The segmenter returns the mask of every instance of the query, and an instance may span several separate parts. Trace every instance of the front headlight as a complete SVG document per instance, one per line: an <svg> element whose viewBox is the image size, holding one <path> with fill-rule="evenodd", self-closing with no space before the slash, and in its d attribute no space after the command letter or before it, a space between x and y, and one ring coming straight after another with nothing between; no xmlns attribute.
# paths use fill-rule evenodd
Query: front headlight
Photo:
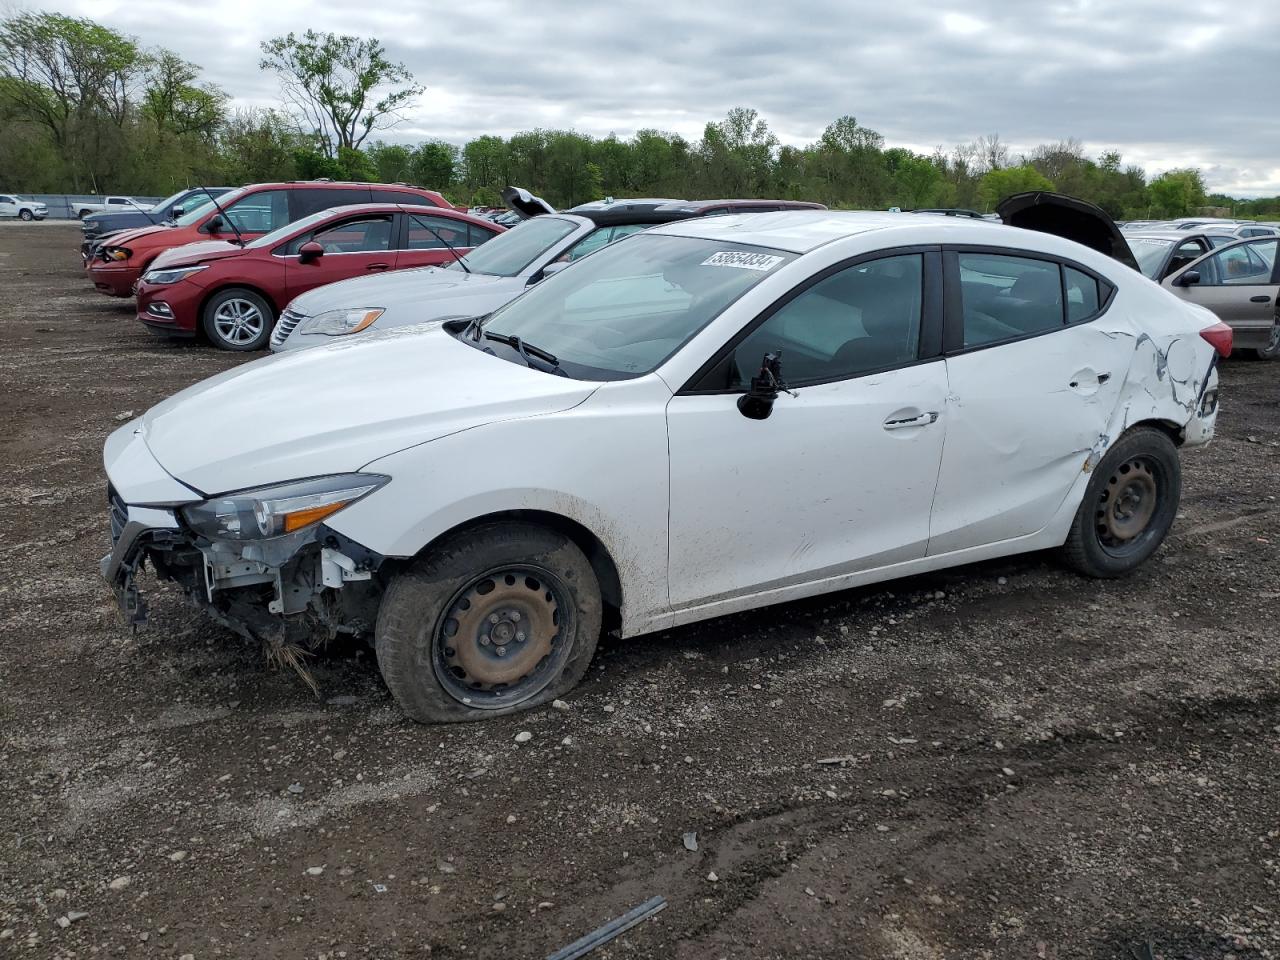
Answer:
<svg viewBox="0 0 1280 960"><path fill-rule="evenodd" d="M103 254L104 258L112 261L123 261L128 259L132 252L127 248L111 246L107 246L103 248Z"/></svg>
<svg viewBox="0 0 1280 960"><path fill-rule="evenodd" d="M390 478L375 474L354 473L330 476L253 489L225 495L183 508L182 516L193 531L209 539L238 541L267 539L297 532L315 524L368 495L388 482Z"/></svg>
<svg viewBox="0 0 1280 960"><path fill-rule="evenodd" d="M360 332L370 326L385 312L383 308L352 308L327 311L302 321L296 332L301 335L315 335L337 336Z"/></svg>
<svg viewBox="0 0 1280 960"><path fill-rule="evenodd" d="M203 270L207 269L207 265L197 265L167 269L153 269L143 275L142 281L150 284L163 285L175 283L187 278Z"/></svg>

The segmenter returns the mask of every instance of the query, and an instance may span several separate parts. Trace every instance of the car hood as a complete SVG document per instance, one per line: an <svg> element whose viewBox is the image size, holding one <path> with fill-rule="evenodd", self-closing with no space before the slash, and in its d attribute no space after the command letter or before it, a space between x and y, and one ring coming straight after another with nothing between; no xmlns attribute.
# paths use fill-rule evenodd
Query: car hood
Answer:
<svg viewBox="0 0 1280 960"><path fill-rule="evenodd" d="M1081 244L1113 258L1135 270L1139 270L1138 263L1127 242L1110 216L1099 207L1086 201L1060 194L1042 191L1031 191L1010 196L999 203L995 211L1007 225L1052 234Z"/></svg>
<svg viewBox="0 0 1280 960"><path fill-rule="evenodd" d="M123 230L114 235L112 239L113 245L124 245L144 237L165 232L172 228L157 224L150 224L134 229Z"/></svg>
<svg viewBox="0 0 1280 960"><path fill-rule="evenodd" d="M502 288L514 284L523 285L523 279L479 274L469 274L462 271L428 267L354 278L327 285L300 295L292 301L288 308L291 312L305 316L314 316L329 310L360 307L380 307L386 310L415 305L423 307L424 314L431 313L425 301L441 298L450 299L489 295ZM421 319L431 319L428 314Z"/></svg>
<svg viewBox="0 0 1280 960"><path fill-rule="evenodd" d="M599 385L544 373L474 349L437 327L408 328L310 350L279 354L237 367L184 390L148 411L142 419L147 447L169 475L207 495L314 476L353 471L399 450L492 422L543 415L570 408L590 396ZM441 463L441 470L470 469L475 466Z"/></svg>
<svg viewBox="0 0 1280 960"><path fill-rule="evenodd" d="M246 248L226 241L214 240L195 242L171 248L161 253L152 261L150 269L167 268L217 260L242 255Z"/></svg>

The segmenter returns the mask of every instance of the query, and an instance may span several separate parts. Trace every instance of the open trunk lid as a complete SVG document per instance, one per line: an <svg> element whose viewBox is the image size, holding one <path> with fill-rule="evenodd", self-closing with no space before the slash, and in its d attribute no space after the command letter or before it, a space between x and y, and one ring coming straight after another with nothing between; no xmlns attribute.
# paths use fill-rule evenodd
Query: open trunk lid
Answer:
<svg viewBox="0 0 1280 960"><path fill-rule="evenodd" d="M514 212L526 219L544 214L553 214L557 212L554 207L541 198L534 195L523 188L508 186L502 191L502 199L505 205Z"/></svg>
<svg viewBox="0 0 1280 960"><path fill-rule="evenodd" d="M1113 258L1135 270L1139 269L1137 261L1127 242L1110 216L1098 206L1083 200L1052 192L1032 191L1013 195L1001 201L995 210L1005 224L1051 234L1080 243Z"/></svg>

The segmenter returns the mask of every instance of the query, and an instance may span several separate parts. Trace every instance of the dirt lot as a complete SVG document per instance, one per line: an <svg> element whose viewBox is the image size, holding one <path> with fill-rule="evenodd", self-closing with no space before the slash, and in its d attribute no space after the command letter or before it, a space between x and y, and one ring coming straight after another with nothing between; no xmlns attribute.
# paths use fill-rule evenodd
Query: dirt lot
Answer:
<svg viewBox="0 0 1280 960"><path fill-rule="evenodd" d="M1238 359L1225 366L1218 440L1185 457L1184 505L1172 539L1141 573L1123 582L1089 583L1040 556L973 567L726 619L634 641L608 641L569 708L461 727L424 728L401 719L365 650L337 649L314 666L321 697L152 583L153 628L134 637L123 629L95 564L108 545L100 446L112 428L178 389L241 361L203 346L162 343L139 327L129 303L97 296L79 271L76 224L0 225L0 371L7 414L0 426L0 624L0 956L267 958L449 957L539 958L657 893L670 907L593 956L602 958L857 957L1280 957L1280 943L1280 366Z"/></svg>

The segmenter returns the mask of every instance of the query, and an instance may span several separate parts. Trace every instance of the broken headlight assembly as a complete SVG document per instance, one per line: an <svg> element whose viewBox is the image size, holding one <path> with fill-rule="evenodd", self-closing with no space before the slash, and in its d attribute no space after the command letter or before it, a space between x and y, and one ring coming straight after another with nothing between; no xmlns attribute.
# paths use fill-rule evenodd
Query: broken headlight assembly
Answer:
<svg viewBox="0 0 1280 960"><path fill-rule="evenodd" d="M118 262L126 260L131 256L131 251L127 248L107 245L103 247L102 252L103 259L110 262Z"/></svg>
<svg viewBox="0 0 1280 960"><path fill-rule="evenodd" d="M158 285L166 285L176 283L206 269L208 265L197 265L168 269L153 269L143 275L142 281L149 284Z"/></svg>
<svg viewBox="0 0 1280 960"><path fill-rule="evenodd" d="M352 308L327 311L302 321L296 332L301 335L315 335L338 336L360 332L373 324L384 312L384 308Z"/></svg>
<svg viewBox="0 0 1280 960"><path fill-rule="evenodd" d="M313 525L361 499L386 484L390 478L382 475L354 473L323 477L251 489L216 497L182 509L183 519L194 532L212 541L239 541L264 540L295 533Z"/></svg>

